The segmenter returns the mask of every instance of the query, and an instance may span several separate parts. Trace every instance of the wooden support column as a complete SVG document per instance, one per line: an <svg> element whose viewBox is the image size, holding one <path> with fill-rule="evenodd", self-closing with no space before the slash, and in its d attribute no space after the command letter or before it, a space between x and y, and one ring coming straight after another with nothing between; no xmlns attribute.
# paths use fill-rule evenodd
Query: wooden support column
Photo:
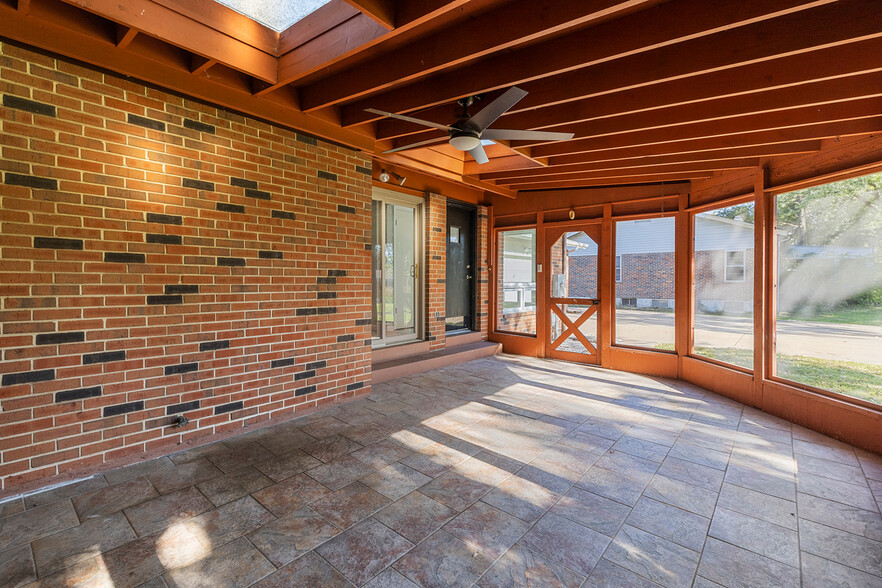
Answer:
<svg viewBox="0 0 882 588"><path fill-rule="evenodd" d="M679 209L676 216L675 241L675 343L677 354L677 373L679 378L683 378L683 360L692 350L694 316L693 309L694 305L693 286L693 269L694 253L692 245L692 234L693 228L689 211L689 193L681 193L679 200Z"/></svg>
<svg viewBox="0 0 882 588"><path fill-rule="evenodd" d="M754 374L753 407L762 407L763 382L768 376L768 344L770 340L769 318L767 310L769 297L767 287L769 275L769 228L770 222L766 190L766 171L764 167L758 167L755 172L754 183L755 220L754 239L754 292L753 311L754 333L754 359L753 368Z"/></svg>
<svg viewBox="0 0 882 588"><path fill-rule="evenodd" d="M537 263L541 263L541 273L536 267L537 301L536 325L537 357L546 357L549 336L547 319L550 312L548 274L550 257L548 249L551 245L546 242L544 222L544 212L538 211L536 221L536 255Z"/></svg>
<svg viewBox="0 0 882 588"><path fill-rule="evenodd" d="M601 241L599 245L601 254L598 260L598 273L599 277L598 292L600 303L599 331L598 336L599 341L600 365L605 368L611 368L612 322L612 315L615 304L615 283L613 279L614 266L612 230L612 205L608 203L603 206L603 217L601 227Z"/></svg>

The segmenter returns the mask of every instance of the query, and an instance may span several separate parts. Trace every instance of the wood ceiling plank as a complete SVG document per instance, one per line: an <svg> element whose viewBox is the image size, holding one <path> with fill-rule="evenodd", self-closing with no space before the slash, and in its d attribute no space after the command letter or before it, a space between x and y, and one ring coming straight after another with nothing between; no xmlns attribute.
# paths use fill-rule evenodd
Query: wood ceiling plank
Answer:
<svg viewBox="0 0 882 588"><path fill-rule="evenodd" d="M715 49L710 56L718 62L733 65L750 61L750 55L740 59L741 50L772 54L785 26L793 23L785 21L780 28L762 22L773 17L788 18L793 11L802 11L820 3L806 0L745 0L739 3L719 2L709 3L698 0L672 0L659 6L554 39L501 54L471 64L463 71L453 70L353 102L344 108L343 122L349 126L377 119L376 115L363 112L366 107L400 113L453 101L460 97L513 85L571 72L570 78L583 78L572 88L557 88L568 100L594 94L593 76L587 76L583 68L616 59L668 47L681 69L692 69L693 75L700 72L699 62L692 68L690 63L697 59L701 64L713 63L713 59L669 46L702 39L707 36L728 35L723 46L704 41ZM518 110L554 102L529 95L518 106ZM765 39L776 39L776 43L756 43L756 33L765 33ZM541 93L545 86L535 82L536 92ZM826 19L829 26L829 12L815 18ZM644 77L655 73L643 70ZM821 24L810 18L817 29ZM665 52L664 57L671 60L672 56ZM848 20L839 14L839 21Z"/></svg>
<svg viewBox="0 0 882 588"><path fill-rule="evenodd" d="M718 162L716 161L749 158L754 159L815 152L821 148L821 142L817 140L788 143L688 153L616 159L597 161L591 155L587 155L583 163L562 164L551 167L517 167L513 166L509 169L486 171L477 170L480 180L501 181L512 178L538 176L551 170L557 173L578 173L589 171L607 170L668 164Z"/></svg>
<svg viewBox="0 0 882 588"><path fill-rule="evenodd" d="M279 33L213 0L152 0L154 2L192 19L242 42L271 55L277 55L279 44Z"/></svg>
<svg viewBox="0 0 882 588"><path fill-rule="evenodd" d="M806 84L882 71L882 37L781 58L770 62L760 62L732 69L611 93L524 112L503 115L495 125L500 128L530 129L539 130L571 123L656 110L673 106L693 105L697 108L704 108L703 103L716 100L787 88L796 88ZM377 139L384 140L414 134L422 128L405 122L387 118L376 123ZM441 122L450 116L450 107L444 104L417 115L430 121Z"/></svg>
<svg viewBox="0 0 882 588"><path fill-rule="evenodd" d="M882 98L875 97L827 105L803 107L784 111L758 114L707 122L693 123L629 133L577 139L533 147L533 154L542 157L551 157L576 153L585 153L616 148L668 143L693 139L706 139L757 132L764 132L774 137L776 133L792 128L882 116Z"/></svg>
<svg viewBox="0 0 882 588"><path fill-rule="evenodd" d="M372 137L342 129L337 125L303 113L299 109L285 106L215 82L203 76L193 76L189 71L189 60L183 64L173 64L166 61L155 61L138 53L117 49L111 40L99 40L94 33L90 35L71 28L61 13L55 13L50 20L23 15L0 2L0 36L24 43L118 72L213 104L217 104L325 139L367 151L372 151L374 142ZM144 35L138 35L133 45ZM149 40L159 43L155 38Z"/></svg>
<svg viewBox="0 0 882 588"><path fill-rule="evenodd" d="M634 158L661 155L695 153L725 149L745 148L759 146L769 146L800 141L815 140L827 138L867 134L882 131L882 115L868 118L779 129L774 131L759 131L708 138L693 138L663 143L656 143L640 146L629 146L608 148L591 152L558 156L551 159L551 165L563 165L575 163L584 163L586 156L598 161L614 159Z"/></svg>
<svg viewBox="0 0 882 588"><path fill-rule="evenodd" d="M597 20L607 18L642 6L656 4L657 0L517 0L468 20L426 35L416 41L373 60L322 79L300 89L304 109L308 111L339 103L426 76L445 68L453 67L498 51L502 51Z"/></svg>
<svg viewBox="0 0 882 588"><path fill-rule="evenodd" d="M540 173L536 175L494 180L497 184L517 189L521 186L538 182L561 182L602 177L621 177L637 175L649 175L661 173L710 172L759 166L760 158L744 158L742 159L728 159L709 162L699 162L636 166L607 169L601 169L569 173L556 173L554 168L546 168L547 173Z"/></svg>
<svg viewBox="0 0 882 588"><path fill-rule="evenodd" d="M64 0L68 3L126 26L132 27L161 40L204 56L215 59L221 63L262 80L273 83L277 80L277 61L275 57L150 0L128 0L124 3L117 0Z"/></svg>
<svg viewBox="0 0 882 588"><path fill-rule="evenodd" d="M394 29L396 25L396 20L397 4L396 0L346 0L346 2L388 30Z"/></svg>
<svg viewBox="0 0 882 588"><path fill-rule="evenodd" d="M700 180L710 178L713 174L706 172L688 172L682 173L658 174L588 178L563 182L537 182L533 184L527 184L518 187L518 193L522 195L524 191L546 190L553 190L565 188L576 188L592 186L606 186L656 183Z"/></svg>

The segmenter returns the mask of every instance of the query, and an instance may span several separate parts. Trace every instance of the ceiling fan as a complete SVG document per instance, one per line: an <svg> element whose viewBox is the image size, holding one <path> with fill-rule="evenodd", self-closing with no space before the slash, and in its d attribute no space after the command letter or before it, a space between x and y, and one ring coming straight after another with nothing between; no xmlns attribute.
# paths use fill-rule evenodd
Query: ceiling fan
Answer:
<svg viewBox="0 0 882 588"><path fill-rule="evenodd" d="M487 128L525 96L528 92L513 86L473 116L468 114L468 108L475 102L480 100L480 96L472 96L461 99L456 103L462 108L456 122L448 126L404 115L373 109L366 109L367 112L411 122L447 132L449 137L439 137L384 151L390 153L426 146L447 141L453 148L469 153L477 163L483 164L489 161L482 144L483 140L499 141L507 140L555 141L573 139L574 133L545 132L541 131L493 129Z"/></svg>

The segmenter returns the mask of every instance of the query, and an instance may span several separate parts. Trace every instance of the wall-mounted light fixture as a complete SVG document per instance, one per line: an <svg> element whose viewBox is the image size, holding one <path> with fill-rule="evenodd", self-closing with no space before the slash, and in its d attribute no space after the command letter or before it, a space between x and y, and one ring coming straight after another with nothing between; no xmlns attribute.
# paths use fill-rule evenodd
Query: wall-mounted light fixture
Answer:
<svg viewBox="0 0 882 588"><path fill-rule="evenodd" d="M399 186L403 186L407 178L399 175L394 172L388 172L384 168L379 176L379 180L384 183L388 183L394 177L397 182Z"/></svg>

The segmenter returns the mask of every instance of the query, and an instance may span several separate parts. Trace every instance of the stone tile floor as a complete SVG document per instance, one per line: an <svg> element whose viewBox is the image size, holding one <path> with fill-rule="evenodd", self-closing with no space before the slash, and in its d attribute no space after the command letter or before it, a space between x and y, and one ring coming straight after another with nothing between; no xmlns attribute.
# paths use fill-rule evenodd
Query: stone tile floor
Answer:
<svg viewBox="0 0 882 588"><path fill-rule="evenodd" d="M304 418L107 473L87 480L0 504L0 583L4 586L262 586L598 586L882 586L882 459L690 385L552 361L500 356L376 385L371 397Z"/></svg>

